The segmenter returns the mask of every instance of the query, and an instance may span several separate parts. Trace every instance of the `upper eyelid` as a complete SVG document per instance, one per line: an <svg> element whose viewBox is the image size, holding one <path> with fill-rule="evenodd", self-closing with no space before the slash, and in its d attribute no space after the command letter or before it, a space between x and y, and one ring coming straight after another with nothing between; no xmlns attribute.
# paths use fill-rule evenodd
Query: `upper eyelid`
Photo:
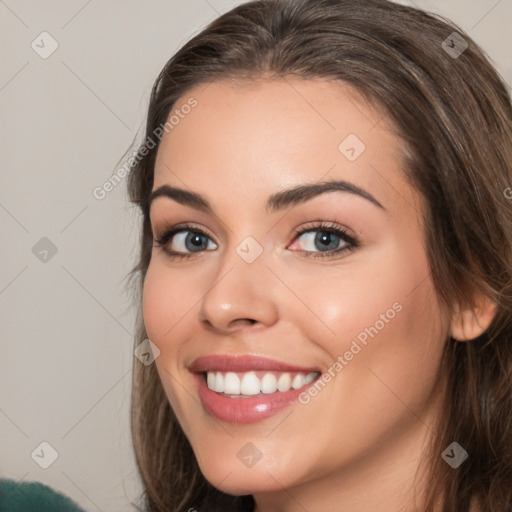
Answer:
<svg viewBox="0 0 512 512"><path fill-rule="evenodd" d="M329 221L315 221L310 221L303 226L293 230L293 237L291 243L306 233L313 231L327 231L331 230L336 231L341 231L346 234L346 238L341 237L344 241L353 245L359 245L360 243L358 237L350 233L351 229L340 224ZM167 243L173 240L174 236L182 232L196 232L208 238L214 243L218 245L216 241L212 237L203 227L191 223L188 225L182 225L178 224L169 228L164 229L162 233L158 237L153 235L154 240L160 240L169 233L172 233Z"/></svg>
<svg viewBox="0 0 512 512"><path fill-rule="evenodd" d="M324 229L325 230L333 229L336 230L351 231L350 229L340 224L334 223L327 221L309 221L307 225L293 230L294 237L305 232ZM196 231L209 237L208 230L198 225L191 224L189 225L182 225L178 224L167 228L167 227L162 230L162 234L169 232L174 232L174 234L184 231ZM154 236L156 230L152 228L152 232Z"/></svg>
<svg viewBox="0 0 512 512"><path fill-rule="evenodd" d="M195 225L194 223L177 223L179 224L169 226L165 225L164 227L160 229L161 233L160 237L167 232L171 232L177 233L183 231L197 231L205 234L208 236L210 236L207 229L199 225ZM156 229L151 225L152 232L156 239L155 233L159 231L159 228Z"/></svg>
<svg viewBox="0 0 512 512"><path fill-rule="evenodd" d="M317 221L313 225L295 229L291 243L293 243L306 233L313 231L333 231L347 246L327 251L315 251L305 250L291 251L303 254L303 258L313 258L319 261L329 261L338 259L362 246L359 235L353 236L349 234L343 225L330 221ZM179 224L166 230L156 241L158 246L166 252L171 259L178 261L187 260L195 255L199 255L213 251L207 248L199 251L185 252L168 249L167 244L173 241L174 235L184 232L197 232L209 239L218 247L216 243L202 228L191 226L180 226ZM348 231L352 231L349 227Z"/></svg>

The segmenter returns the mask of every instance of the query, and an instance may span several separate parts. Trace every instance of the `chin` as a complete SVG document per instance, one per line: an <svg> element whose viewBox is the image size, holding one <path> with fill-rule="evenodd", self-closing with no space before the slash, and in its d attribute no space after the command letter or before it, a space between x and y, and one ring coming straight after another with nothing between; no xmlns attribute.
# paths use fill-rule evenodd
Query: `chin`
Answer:
<svg viewBox="0 0 512 512"><path fill-rule="evenodd" d="M301 464L296 460L292 463L284 458L269 453L269 449L262 447L265 454L255 462L250 460L244 463L244 455L251 452L251 448L244 450L239 447L251 446L250 441L243 441L239 439L232 439L234 447L223 445L218 450L212 451L211 447L202 453L196 451L196 458L203 476L215 487L224 493L236 496L280 491L284 488L292 487L304 478L295 472Z"/></svg>
<svg viewBox="0 0 512 512"><path fill-rule="evenodd" d="M232 467L227 471L224 465L220 471L216 465L205 467L199 466L204 476L211 484L224 493L235 496L239 496L260 493L270 492L282 490L282 486L277 483L274 479L267 474L255 473L250 470L241 471L237 468Z"/></svg>

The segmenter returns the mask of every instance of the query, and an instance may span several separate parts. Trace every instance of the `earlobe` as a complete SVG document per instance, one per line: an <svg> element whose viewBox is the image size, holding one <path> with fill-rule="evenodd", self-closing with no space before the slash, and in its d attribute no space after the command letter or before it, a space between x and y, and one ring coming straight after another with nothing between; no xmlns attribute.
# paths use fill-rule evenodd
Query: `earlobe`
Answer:
<svg viewBox="0 0 512 512"><path fill-rule="evenodd" d="M472 307L468 305L462 309L458 303L456 306L452 316L451 329L451 337L458 341L467 341L472 340L478 337L488 328L496 314L496 303L487 297L480 297L477 307Z"/></svg>

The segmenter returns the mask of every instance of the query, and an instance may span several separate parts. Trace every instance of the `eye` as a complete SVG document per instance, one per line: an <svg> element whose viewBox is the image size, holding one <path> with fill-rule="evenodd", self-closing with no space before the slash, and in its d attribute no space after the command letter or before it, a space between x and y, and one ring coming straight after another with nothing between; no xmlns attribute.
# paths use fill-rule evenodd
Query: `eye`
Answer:
<svg viewBox="0 0 512 512"><path fill-rule="evenodd" d="M300 252L304 252L306 257L323 258L332 257L346 251L351 251L359 246L359 242L342 228L334 224L328 223L322 223L303 229L295 233L294 241L302 240L301 244L303 248Z"/></svg>
<svg viewBox="0 0 512 512"><path fill-rule="evenodd" d="M323 258L331 258L345 251L349 252L359 246L359 242L338 225L330 223L320 223L295 232L292 246L302 239L302 248L297 251L304 253L304 257ZM208 250L213 250L218 247L203 230L193 225L182 225L166 230L159 238L155 239L155 245L162 248L171 259L184 260L190 258L194 253L198 253Z"/></svg>
<svg viewBox="0 0 512 512"><path fill-rule="evenodd" d="M217 247L206 233L197 227L186 225L174 227L164 232L159 238L155 239L156 246L162 247L168 256L173 259L188 259L194 253L216 249Z"/></svg>

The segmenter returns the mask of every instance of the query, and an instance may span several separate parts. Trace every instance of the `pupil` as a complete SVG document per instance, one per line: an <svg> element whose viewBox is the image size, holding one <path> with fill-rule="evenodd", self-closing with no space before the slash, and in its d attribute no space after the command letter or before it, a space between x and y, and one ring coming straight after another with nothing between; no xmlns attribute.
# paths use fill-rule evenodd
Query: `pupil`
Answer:
<svg viewBox="0 0 512 512"><path fill-rule="evenodd" d="M333 239L339 238L331 233L321 232L319 232L316 238L316 242L319 242L324 248L329 249L335 249L336 247L336 240L333 241ZM334 243L334 247L329 247L330 243Z"/></svg>
<svg viewBox="0 0 512 512"><path fill-rule="evenodd" d="M193 246L192 250L195 248L203 248L205 242L201 239L204 237L200 234L195 234L189 235L188 241L191 242L192 246Z"/></svg>

